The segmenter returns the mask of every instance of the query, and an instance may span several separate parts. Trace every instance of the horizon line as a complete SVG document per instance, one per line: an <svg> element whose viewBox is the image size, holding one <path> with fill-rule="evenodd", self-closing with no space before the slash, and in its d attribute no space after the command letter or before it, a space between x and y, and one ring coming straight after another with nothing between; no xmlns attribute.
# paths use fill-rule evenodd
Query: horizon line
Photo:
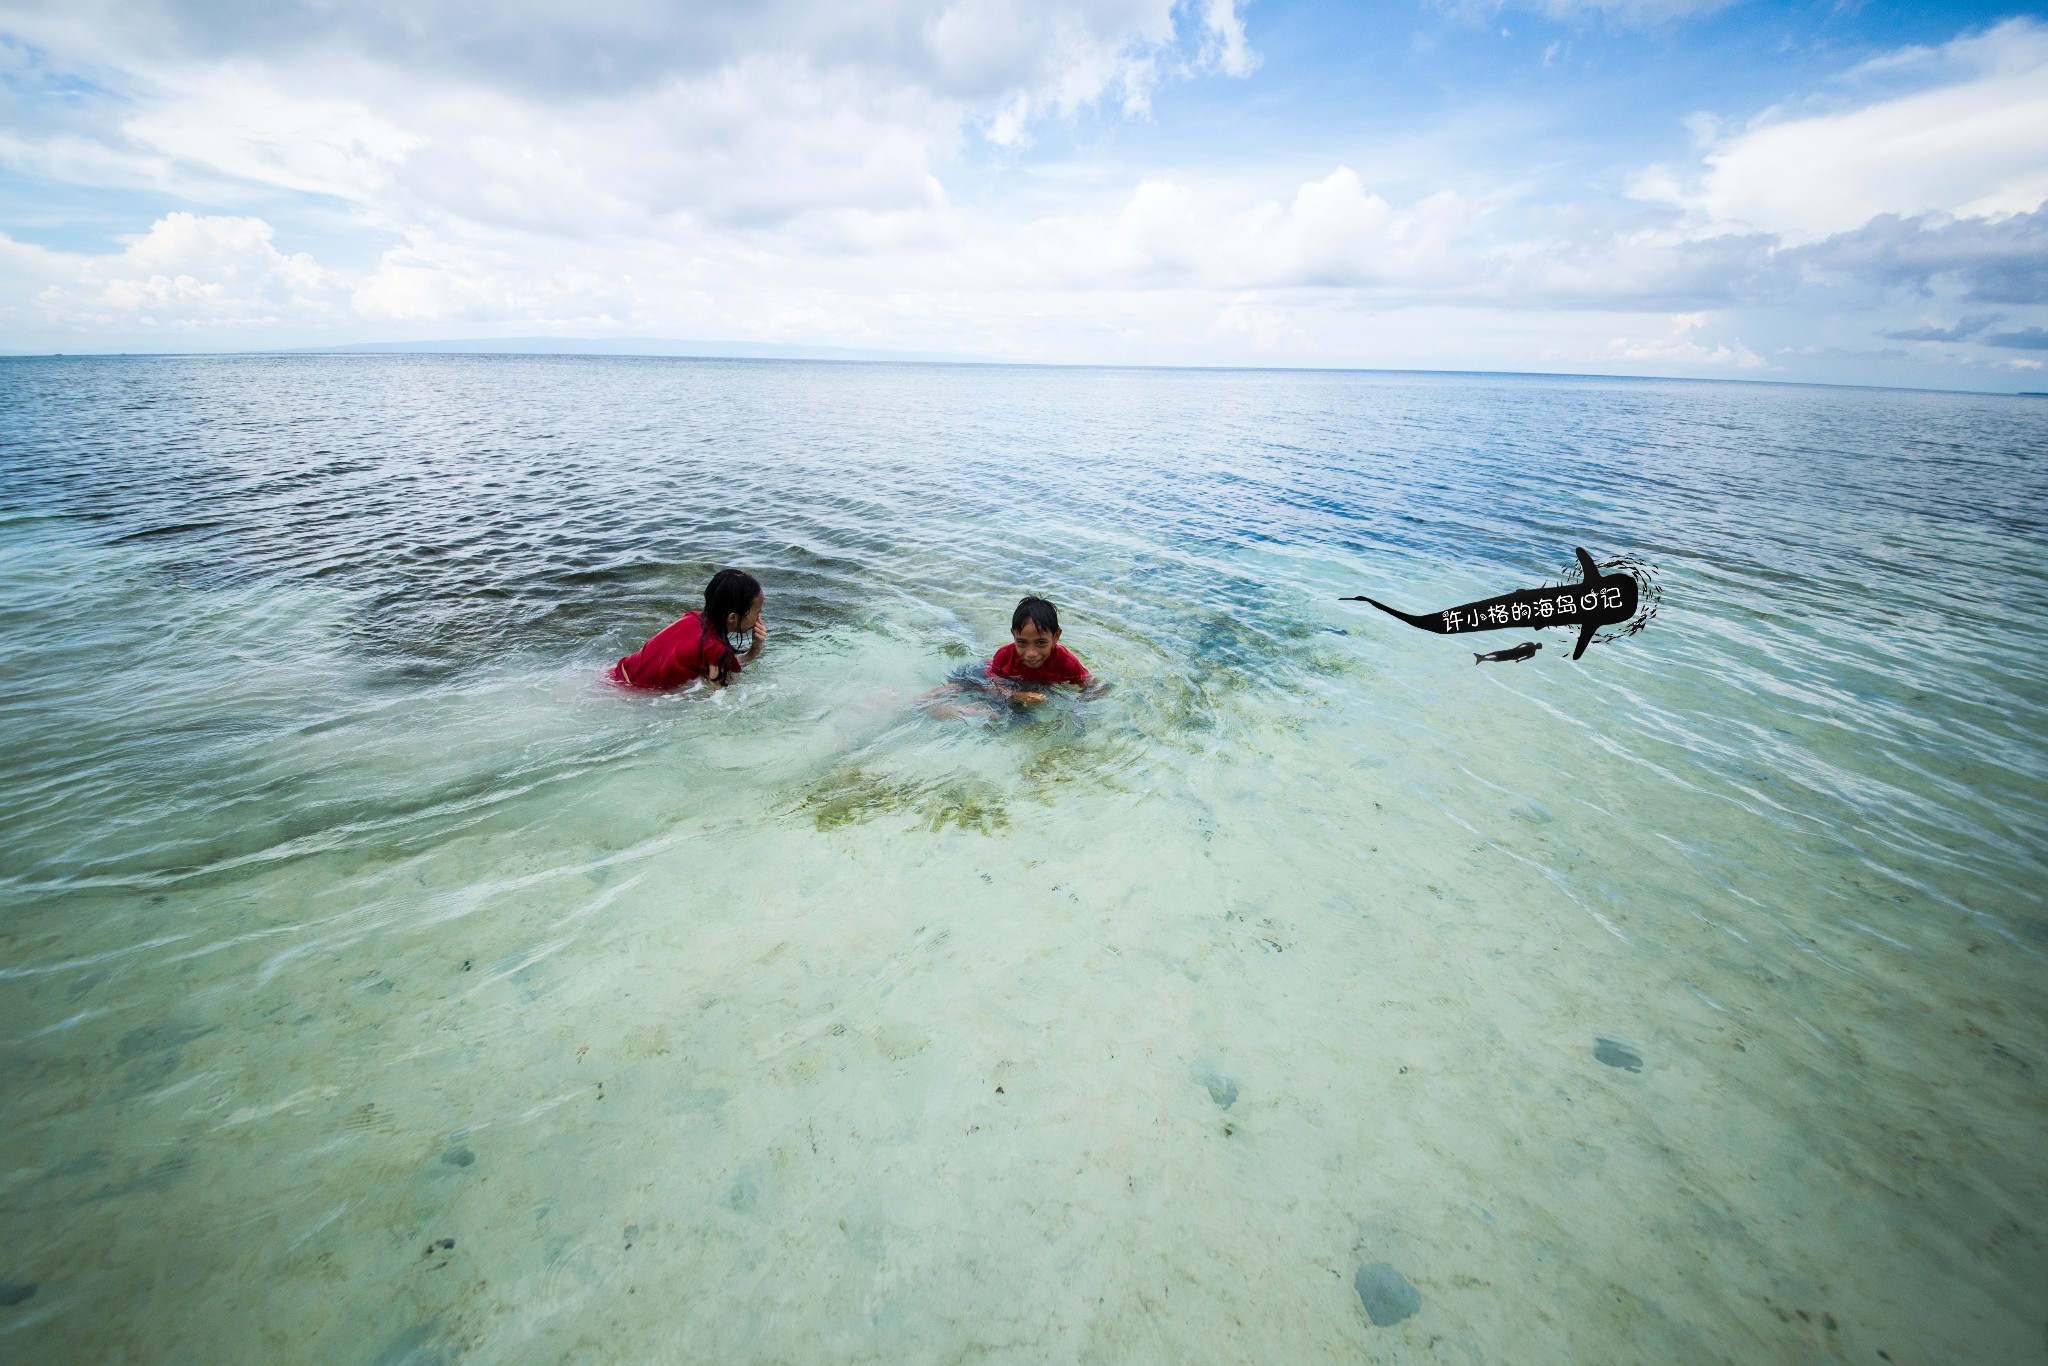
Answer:
<svg viewBox="0 0 2048 1366"><path fill-rule="evenodd" d="M1649 383L1734 384L1888 392L2043 398L2048 392L1852 383L1729 375L1620 374L1603 372L1435 368L1390 366L1052 361L991 359L915 352L796 343L712 342L648 339L643 345L701 348L687 351L637 350L504 350L521 343L581 343L591 346L630 345L630 339L519 337L353 343L325 346L199 351L0 352L0 361L41 360L327 358L356 359L403 356L588 360L715 361L738 363L931 366L1092 370L1404 375L1597 380Z"/></svg>

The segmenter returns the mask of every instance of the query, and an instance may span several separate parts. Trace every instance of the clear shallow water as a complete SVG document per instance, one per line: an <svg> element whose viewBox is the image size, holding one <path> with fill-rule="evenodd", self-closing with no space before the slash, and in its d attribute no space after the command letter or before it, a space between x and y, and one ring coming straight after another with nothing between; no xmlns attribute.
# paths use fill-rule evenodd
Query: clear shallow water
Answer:
<svg viewBox="0 0 2048 1366"><path fill-rule="evenodd" d="M0 1353L24 1360L1213 1360L2034 1360L2041 1350L2048 1078L2048 659L2041 628L2048 405L1974 396L1468 377L1026 370L585 359L287 359L0 363ZM1650 630L1570 663L1562 631L1528 665L1474 668L1467 650L1334 599L1361 591L1422 611L1542 581L1580 545L1655 561L1666 596ZM1012 728L932 721L909 703L963 660L993 650L1022 591L1050 595L1107 695ZM725 562L768 584L769 653L727 694L624 697L596 675L684 609ZM1375 1325L1354 1277L1383 1261L1420 1295L1412 1316Z"/></svg>

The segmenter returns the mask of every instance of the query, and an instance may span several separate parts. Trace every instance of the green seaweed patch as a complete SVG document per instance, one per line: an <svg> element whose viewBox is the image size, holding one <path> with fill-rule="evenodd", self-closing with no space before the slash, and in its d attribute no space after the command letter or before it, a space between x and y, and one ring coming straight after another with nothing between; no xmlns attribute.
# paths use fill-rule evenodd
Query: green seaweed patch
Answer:
<svg viewBox="0 0 2048 1366"><path fill-rule="evenodd" d="M1300 667L1308 674L1326 678L1352 674L1360 671L1357 657L1349 652L1331 647L1323 636L1317 636L1304 643L1298 656Z"/></svg>
<svg viewBox="0 0 2048 1366"><path fill-rule="evenodd" d="M993 836L1007 831L1012 823L1000 790L990 783L970 780L926 781L896 777L857 768L828 775L812 786L797 802L796 811L808 815L819 830L833 830L892 816L909 816L934 834L951 826Z"/></svg>
<svg viewBox="0 0 2048 1366"><path fill-rule="evenodd" d="M1128 791L1129 787L1120 777L1121 771L1136 762L1139 756L1133 744L1113 742L1109 744L1054 744L1038 750L1019 769L1020 784L1040 803L1050 805L1064 792L1080 784L1092 789L1116 792Z"/></svg>

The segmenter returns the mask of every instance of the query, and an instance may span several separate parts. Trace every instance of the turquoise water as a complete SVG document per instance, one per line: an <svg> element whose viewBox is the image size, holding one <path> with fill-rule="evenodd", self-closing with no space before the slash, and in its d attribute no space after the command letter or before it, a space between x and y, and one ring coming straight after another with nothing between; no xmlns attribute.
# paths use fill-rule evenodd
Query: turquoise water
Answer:
<svg viewBox="0 0 2048 1366"><path fill-rule="evenodd" d="M21 1360L1023 1360L2039 1360L2048 1269L2047 573L2048 403L1981 396L1557 379L441 357L0 362L0 1355ZM1423 611L1545 581L1578 546L1655 563L1664 603L1649 630L1571 661L1566 633L1493 632L1475 650L1544 639L1530 663L1476 667L1465 647L1336 599L1357 592ZM929 718L913 699L1001 640L1024 591L1059 602L1069 643L1109 688L1011 727ZM767 584L768 651L724 694L621 695L598 672L684 610L727 562Z"/></svg>

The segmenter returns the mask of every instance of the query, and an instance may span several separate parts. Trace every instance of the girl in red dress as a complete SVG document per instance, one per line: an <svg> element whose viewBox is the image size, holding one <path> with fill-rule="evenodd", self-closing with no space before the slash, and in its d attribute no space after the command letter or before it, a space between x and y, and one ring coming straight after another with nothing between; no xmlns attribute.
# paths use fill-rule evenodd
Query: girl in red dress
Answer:
<svg viewBox="0 0 2048 1366"><path fill-rule="evenodd" d="M704 610L691 612L653 636L640 650L617 661L607 673L612 680L630 687L648 690L668 690L702 678L715 687L722 687L760 655L767 634L761 616L765 600L759 581L742 570L722 569L706 585Z"/></svg>

